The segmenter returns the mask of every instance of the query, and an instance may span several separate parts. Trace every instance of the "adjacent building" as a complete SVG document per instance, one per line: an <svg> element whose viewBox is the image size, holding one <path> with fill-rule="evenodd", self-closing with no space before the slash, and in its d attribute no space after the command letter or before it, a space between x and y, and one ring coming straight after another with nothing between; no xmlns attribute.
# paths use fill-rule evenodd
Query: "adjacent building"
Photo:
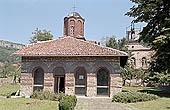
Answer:
<svg viewBox="0 0 170 110"><path fill-rule="evenodd" d="M131 54L130 56L129 54L128 62L132 65L133 65L135 69L147 69L149 67L149 63L151 59L151 57L153 53L153 52L150 47L147 46L142 43L139 42L139 37L140 37L139 33L141 32L140 29L135 29L133 25L135 24L130 25L132 26L130 31L127 31L127 35L128 45L127 44L128 50Z"/></svg>

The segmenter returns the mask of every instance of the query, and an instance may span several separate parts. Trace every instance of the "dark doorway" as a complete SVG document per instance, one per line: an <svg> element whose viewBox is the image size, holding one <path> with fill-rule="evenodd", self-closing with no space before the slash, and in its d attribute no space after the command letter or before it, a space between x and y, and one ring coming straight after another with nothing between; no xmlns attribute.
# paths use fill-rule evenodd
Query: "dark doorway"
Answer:
<svg viewBox="0 0 170 110"><path fill-rule="evenodd" d="M65 77L63 76L55 76L54 92L56 93L60 93L60 92L64 93L65 91Z"/></svg>
<svg viewBox="0 0 170 110"><path fill-rule="evenodd" d="M64 94L65 90L65 73L64 68L60 67L56 67L53 72L54 76L54 80L55 78L54 83L54 92L57 93L63 92Z"/></svg>

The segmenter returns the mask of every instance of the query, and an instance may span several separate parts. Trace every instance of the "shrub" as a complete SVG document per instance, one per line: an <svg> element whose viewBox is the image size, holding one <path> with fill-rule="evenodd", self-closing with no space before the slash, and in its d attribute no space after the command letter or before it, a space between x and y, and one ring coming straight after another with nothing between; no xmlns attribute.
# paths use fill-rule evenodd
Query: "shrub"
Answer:
<svg viewBox="0 0 170 110"><path fill-rule="evenodd" d="M59 110L74 110L75 105L76 107L77 100L76 96L67 95L63 93L61 93L55 94L54 92L46 91L34 91L31 97L32 98L43 100L46 100L59 101Z"/></svg>
<svg viewBox="0 0 170 110"><path fill-rule="evenodd" d="M112 101L113 102L129 103L135 102L139 102L153 100L160 98L159 97L155 95L151 94L142 93L138 92L121 92L113 96Z"/></svg>
<svg viewBox="0 0 170 110"><path fill-rule="evenodd" d="M57 96L54 92L46 91L34 91L31 97L32 98L43 100L48 100L57 101L58 100Z"/></svg>
<svg viewBox="0 0 170 110"><path fill-rule="evenodd" d="M76 96L66 95L64 95L59 101L59 110L74 110L75 105L76 107L77 100Z"/></svg>

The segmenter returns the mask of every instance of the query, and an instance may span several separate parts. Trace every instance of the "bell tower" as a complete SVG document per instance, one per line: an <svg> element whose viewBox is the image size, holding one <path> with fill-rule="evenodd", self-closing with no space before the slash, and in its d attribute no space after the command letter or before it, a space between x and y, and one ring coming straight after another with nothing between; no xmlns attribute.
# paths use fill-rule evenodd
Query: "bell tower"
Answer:
<svg viewBox="0 0 170 110"><path fill-rule="evenodd" d="M69 36L74 37L76 38L85 40L84 33L84 25L85 19L82 18L79 13L75 12L70 13L68 16L67 15L64 19L64 36Z"/></svg>

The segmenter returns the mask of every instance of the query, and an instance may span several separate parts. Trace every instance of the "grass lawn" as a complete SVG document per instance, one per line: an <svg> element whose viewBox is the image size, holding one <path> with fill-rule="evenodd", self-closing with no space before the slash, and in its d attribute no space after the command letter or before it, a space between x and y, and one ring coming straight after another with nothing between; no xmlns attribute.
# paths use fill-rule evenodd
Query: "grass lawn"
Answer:
<svg viewBox="0 0 170 110"><path fill-rule="evenodd" d="M26 99L22 98L14 99L9 98L7 99L0 99L0 110L58 110L58 102L56 101L40 100L36 99Z"/></svg>
<svg viewBox="0 0 170 110"><path fill-rule="evenodd" d="M143 102L131 103L127 105L129 105L134 107L138 109L136 110L170 110L170 93L167 93L163 91L159 88L155 87L123 87L123 90L126 91L137 91L150 93L155 94L159 96L160 96L160 98L156 100Z"/></svg>
<svg viewBox="0 0 170 110"><path fill-rule="evenodd" d="M19 98L15 99L9 98L6 99L0 98L0 110L58 110L58 101L51 101L45 100L31 99ZM16 92L19 88L19 84L14 85L9 83L7 83L1 86L0 87L0 95L3 96L10 96L11 94Z"/></svg>
<svg viewBox="0 0 170 110"><path fill-rule="evenodd" d="M170 110L170 98L161 98L159 99L151 101L143 102L142 102L127 104L133 106L134 107L138 109L136 110Z"/></svg>
<svg viewBox="0 0 170 110"><path fill-rule="evenodd" d="M13 93L17 92L18 89L19 91L19 84L14 84L6 83L1 86L0 87L0 96L9 96Z"/></svg>
<svg viewBox="0 0 170 110"><path fill-rule="evenodd" d="M123 91L133 91L134 92L144 90L162 90L160 88L156 87L131 87L123 86L122 90L123 88Z"/></svg>

